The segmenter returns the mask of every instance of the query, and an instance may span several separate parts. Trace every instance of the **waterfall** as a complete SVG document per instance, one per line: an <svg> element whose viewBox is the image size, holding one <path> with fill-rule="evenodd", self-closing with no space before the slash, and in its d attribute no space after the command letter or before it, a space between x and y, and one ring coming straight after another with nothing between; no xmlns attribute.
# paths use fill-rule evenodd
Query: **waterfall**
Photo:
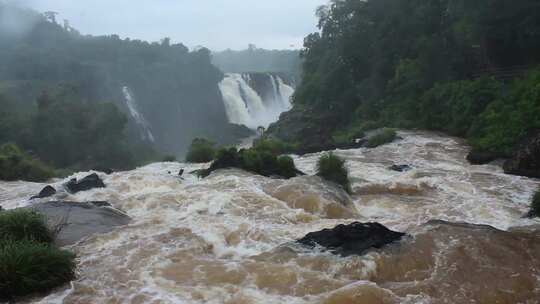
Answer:
<svg viewBox="0 0 540 304"><path fill-rule="evenodd" d="M250 73L239 74L231 73L226 75L222 82L219 85L228 118L231 123L244 125L252 129L256 129L261 126L266 128L272 123L278 120L280 114L288 110L292 107L290 99L294 92L294 88L286 84L281 77L272 74Z"/></svg>
<svg viewBox="0 0 540 304"><path fill-rule="evenodd" d="M144 140L148 140L155 143L155 139L151 131L150 127L148 123L142 114L138 111L136 101L129 87L125 86L121 89L125 98L126 105L128 109L131 116L140 129L141 137Z"/></svg>

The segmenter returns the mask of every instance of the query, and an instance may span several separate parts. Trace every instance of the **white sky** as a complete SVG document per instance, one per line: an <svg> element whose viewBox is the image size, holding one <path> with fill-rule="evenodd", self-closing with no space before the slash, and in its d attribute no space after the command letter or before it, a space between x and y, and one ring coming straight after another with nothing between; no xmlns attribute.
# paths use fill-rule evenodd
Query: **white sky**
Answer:
<svg viewBox="0 0 540 304"><path fill-rule="evenodd" d="M164 37L169 37L175 42L181 42L189 47L204 46L213 50L234 49L245 49L250 42L259 47L273 49L300 48L306 35L317 30L315 12L318 6L326 4L329 0L17 0L22 3L39 11L55 11L60 13L58 20L68 19L72 26L84 34L100 35L109 34L117 34L124 38L127 37L152 41L158 41Z"/></svg>

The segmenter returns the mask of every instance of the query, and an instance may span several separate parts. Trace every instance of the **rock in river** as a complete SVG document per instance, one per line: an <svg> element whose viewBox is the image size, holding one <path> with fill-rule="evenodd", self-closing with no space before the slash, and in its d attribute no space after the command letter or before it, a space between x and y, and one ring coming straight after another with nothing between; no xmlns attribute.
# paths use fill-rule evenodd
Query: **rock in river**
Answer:
<svg viewBox="0 0 540 304"><path fill-rule="evenodd" d="M90 190L96 188L105 188L105 185L98 175L95 173L92 174L87 176L80 180L75 179L71 179L65 186L67 190L71 193L76 193L78 192Z"/></svg>
<svg viewBox="0 0 540 304"><path fill-rule="evenodd" d="M47 217L48 223L54 228L58 227L59 232L57 236L56 243L61 246L74 244L86 237L90 236L97 233L106 233L115 229L115 227L126 225L130 222L131 218L118 210L111 208L111 205L105 202L69 202L57 201L35 204L31 208L37 212L42 214Z"/></svg>
<svg viewBox="0 0 540 304"><path fill-rule="evenodd" d="M41 198L46 198L55 195L57 191L56 190L55 188L49 185L45 187L39 192L39 194L30 198L31 200Z"/></svg>
<svg viewBox="0 0 540 304"><path fill-rule="evenodd" d="M303 238L296 242L311 247L321 246L336 254L343 256L360 255L364 254L368 250L374 248L379 249L390 243L400 240L405 234L400 232L393 231L378 223L362 223L356 222L349 225L339 225L332 229L325 229L321 231L309 233Z"/></svg>

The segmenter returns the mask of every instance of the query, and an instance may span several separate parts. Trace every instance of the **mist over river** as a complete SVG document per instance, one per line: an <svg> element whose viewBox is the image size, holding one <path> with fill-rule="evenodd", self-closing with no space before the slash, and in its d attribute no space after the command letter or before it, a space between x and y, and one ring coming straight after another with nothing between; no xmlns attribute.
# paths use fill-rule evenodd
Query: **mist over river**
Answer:
<svg viewBox="0 0 540 304"><path fill-rule="evenodd" d="M107 187L65 196L64 201L107 201L134 219L129 225L104 235L97 235L68 248L78 255L78 279L43 299L35 299L29 303L297 303L345 304L354 303L540 303L540 221L523 218L528 209L531 197L540 184L538 180L504 174L498 165L472 166L465 159L468 148L462 140L426 132L400 131L401 140L373 149L335 151L348 162L353 189L352 206L345 207L335 200L340 191L311 177L301 177L288 180L276 180L236 170L219 171L204 179L185 173L186 180L177 179L176 172L182 168L189 172L206 166L175 163L156 163L132 171L101 175ZM405 232L410 235L398 243L364 255L344 258L319 250L310 250L291 243L308 233L355 221L380 223L393 230ZM0 182L0 200L5 210L28 205L28 199L46 185L23 182ZM294 158L298 168L310 175L314 172L319 153ZM413 169L407 172L395 172L387 168L394 164L409 164ZM67 178L52 184L58 188ZM75 176L82 177L89 173L83 172Z"/></svg>

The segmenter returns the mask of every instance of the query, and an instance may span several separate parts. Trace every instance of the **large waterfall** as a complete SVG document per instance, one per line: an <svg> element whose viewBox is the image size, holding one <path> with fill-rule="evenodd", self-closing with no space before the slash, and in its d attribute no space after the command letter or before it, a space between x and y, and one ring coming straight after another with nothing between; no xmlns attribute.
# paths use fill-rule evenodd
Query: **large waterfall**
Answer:
<svg viewBox="0 0 540 304"><path fill-rule="evenodd" d="M228 118L231 123L244 125L252 129L256 129L261 126L266 128L272 123L278 120L280 114L291 109L291 104L290 99L295 89L286 83L280 76L268 73L255 73L235 74L231 73L226 75L224 79L219 85Z"/></svg>
<svg viewBox="0 0 540 304"><path fill-rule="evenodd" d="M143 140L147 140L152 142L156 142L153 135L149 124L144 117L139 111L137 107L136 101L129 87L125 86L122 89L125 100L126 105L133 120L138 127L140 131L142 141Z"/></svg>

